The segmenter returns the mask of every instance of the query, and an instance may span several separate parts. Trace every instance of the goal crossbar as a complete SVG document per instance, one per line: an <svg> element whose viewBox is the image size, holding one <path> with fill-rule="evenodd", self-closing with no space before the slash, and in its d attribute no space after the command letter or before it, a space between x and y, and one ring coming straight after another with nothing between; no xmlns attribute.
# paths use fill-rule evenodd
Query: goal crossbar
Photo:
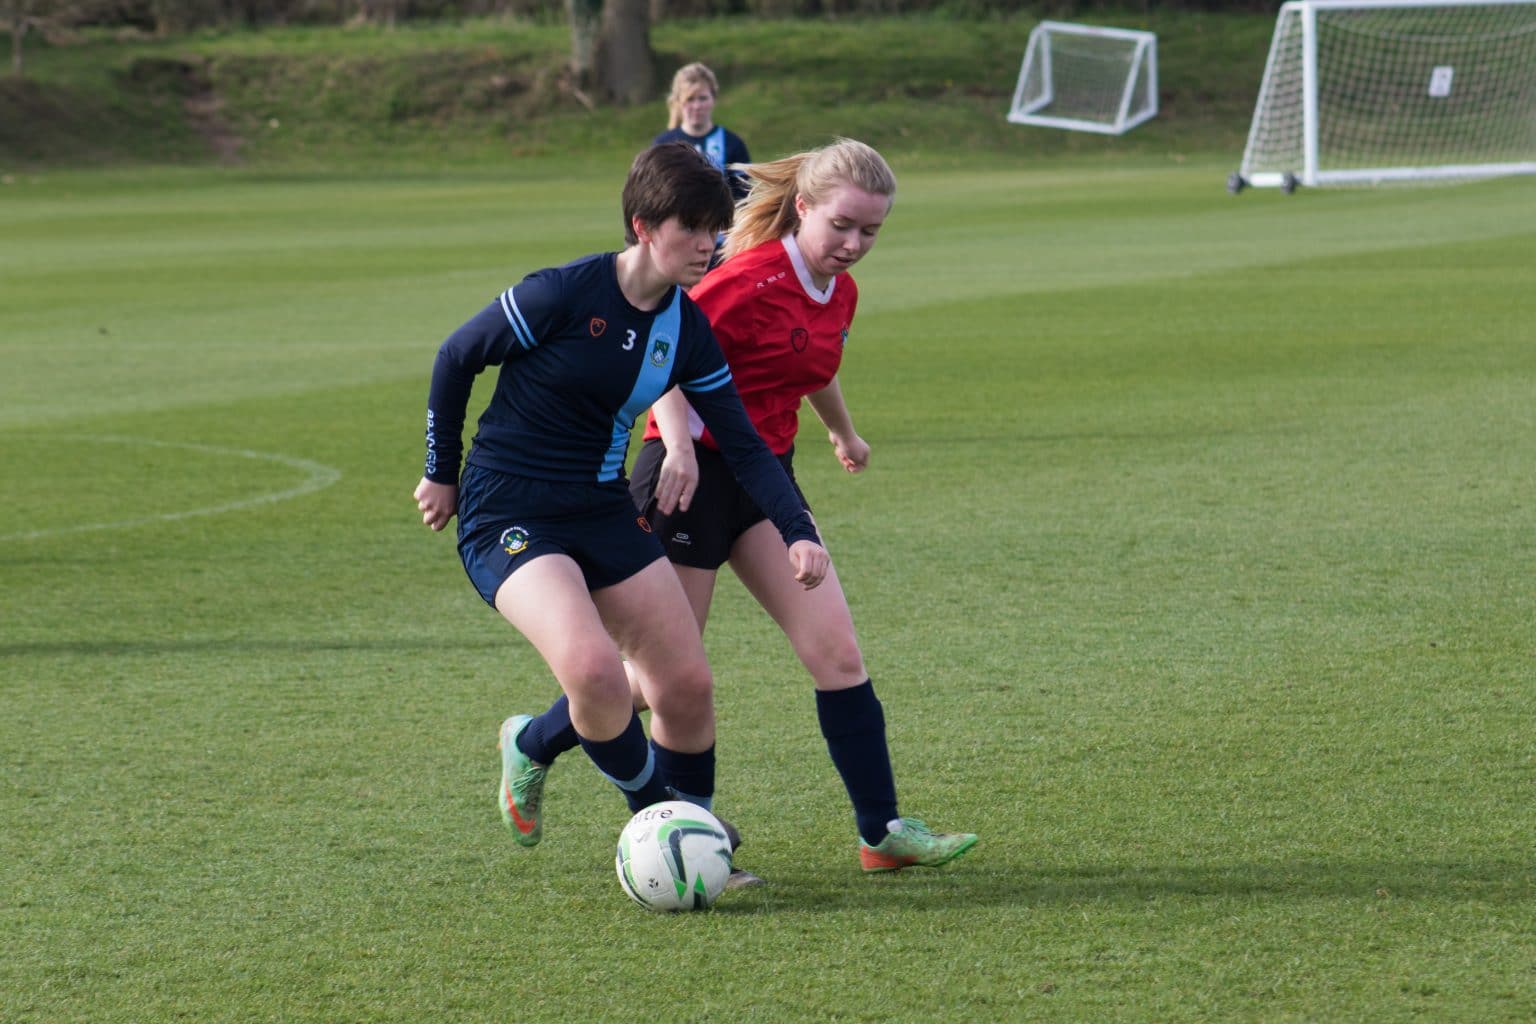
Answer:
<svg viewBox="0 0 1536 1024"><path fill-rule="evenodd" d="M1536 172L1536 0L1286 0L1279 12L1240 169L1228 186L1309 186L1464 180Z"/></svg>

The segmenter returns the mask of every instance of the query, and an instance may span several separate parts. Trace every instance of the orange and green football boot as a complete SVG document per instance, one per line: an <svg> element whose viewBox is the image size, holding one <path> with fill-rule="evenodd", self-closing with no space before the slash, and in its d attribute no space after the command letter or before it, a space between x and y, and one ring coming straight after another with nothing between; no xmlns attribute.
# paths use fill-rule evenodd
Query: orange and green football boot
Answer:
<svg viewBox="0 0 1536 1024"><path fill-rule="evenodd" d="M542 793L548 767L534 762L517 747L516 738L533 718L528 715L515 715L502 722L499 743L502 756L502 768L498 804L503 819L517 844L529 847L537 845L542 837Z"/></svg>
<svg viewBox="0 0 1536 1024"><path fill-rule="evenodd" d="M878 845L872 846L865 842L860 843L859 855L862 871L869 873L895 871L914 866L935 867L944 865L966 853L978 840L978 835L970 833L934 833L920 820L909 818L901 818L891 823L894 827Z"/></svg>

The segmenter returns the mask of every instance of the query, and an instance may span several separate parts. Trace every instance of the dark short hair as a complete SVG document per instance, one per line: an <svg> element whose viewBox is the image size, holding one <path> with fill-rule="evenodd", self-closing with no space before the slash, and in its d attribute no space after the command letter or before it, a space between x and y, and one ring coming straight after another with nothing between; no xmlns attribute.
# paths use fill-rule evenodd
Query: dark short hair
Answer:
<svg viewBox="0 0 1536 1024"><path fill-rule="evenodd" d="M634 160L622 193L625 242L632 245L638 241L632 224L636 218L649 227L654 227L675 216L683 227L721 232L730 227L734 213L734 202L724 175L689 143L668 142L645 149Z"/></svg>

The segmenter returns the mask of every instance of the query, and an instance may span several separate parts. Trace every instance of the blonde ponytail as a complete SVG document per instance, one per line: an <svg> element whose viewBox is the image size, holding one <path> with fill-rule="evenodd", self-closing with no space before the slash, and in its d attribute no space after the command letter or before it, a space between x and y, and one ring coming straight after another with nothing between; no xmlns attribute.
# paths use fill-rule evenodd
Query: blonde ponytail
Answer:
<svg viewBox="0 0 1536 1024"><path fill-rule="evenodd" d="M770 162L732 166L747 173L752 183L749 193L737 206L735 221L723 249L723 260L763 243L778 238L798 228L799 220L794 201L797 195L804 197L807 206L818 206L836 187L847 185L894 200L896 180L889 166L875 149L854 139L840 138L829 145Z"/></svg>

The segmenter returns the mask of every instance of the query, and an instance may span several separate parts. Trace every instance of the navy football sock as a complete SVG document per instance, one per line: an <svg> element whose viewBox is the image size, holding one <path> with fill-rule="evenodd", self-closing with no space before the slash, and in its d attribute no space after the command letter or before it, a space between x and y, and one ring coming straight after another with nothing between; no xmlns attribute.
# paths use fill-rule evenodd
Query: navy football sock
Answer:
<svg viewBox="0 0 1536 1024"><path fill-rule="evenodd" d="M632 712L629 724L619 736L605 741L596 741L581 737L579 742L598 769L621 790L631 810L636 811L650 805L670 798L662 776L656 769L655 760L637 714Z"/></svg>
<svg viewBox="0 0 1536 1024"><path fill-rule="evenodd" d="M831 756L852 802L859 833L866 843L877 846L888 833L887 823L898 816L894 779L886 739L883 709L870 680L846 690L816 691L818 719Z"/></svg>
<svg viewBox="0 0 1536 1024"><path fill-rule="evenodd" d="M653 738L651 744L657 772L674 792L677 799L694 803L708 810L712 807L715 779L715 746L701 753L684 753L670 750L656 743Z"/></svg>
<svg viewBox="0 0 1536 1024"><path fill-rule="evenodd" d="M580 745L580 740L570 719L568 699L563 693L546 711L532 719L517 737L517 745L521 752L537 763L546 766L551 765L559 755Z"/></svg>

